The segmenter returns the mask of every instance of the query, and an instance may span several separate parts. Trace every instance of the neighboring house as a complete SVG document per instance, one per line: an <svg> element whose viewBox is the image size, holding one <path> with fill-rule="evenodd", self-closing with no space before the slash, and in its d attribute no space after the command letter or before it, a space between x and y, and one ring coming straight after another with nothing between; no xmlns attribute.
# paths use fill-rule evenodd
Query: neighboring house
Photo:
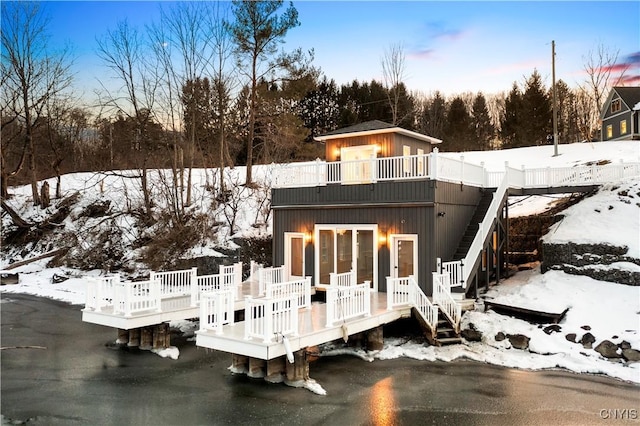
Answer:
<svg viewBox="0 0 640 426"><path fill-rule="evenodd" d="M640 87L614 87L609 94L601 112L602 127L601 132L601 141L620 140L635 140L640 139L639 115L640 109Z"/></svg>
<svg viewBox="0 0 640 426"><path fill-rule="evenodd" d="M290 164L290 175L285 167L279 171L272 193L274 265L284 265L292 277L310 276L317 289L329 285L330 275L356 271L358 284L369 280L374 291L386 291L386 277L398 278L413 275L421 288L428 295L432 294L432 273L438 270L439 261L462 260L482 220L495 190L432 178L438 171L430 155L440 140L379 121L371 121L331 132L315 139L326 144L326 163L319 161L314 165ZM500 265L501 253L496 261L496 256L484 256L485 271L487 263ZM491 244L502 245L503 239L500 231L500 238L489 238ZM441 159L440 167L460 167ZM502 221L502 209L499 209L497 223ZM471 286L465 286L468 293L473 293Z"/></svg>

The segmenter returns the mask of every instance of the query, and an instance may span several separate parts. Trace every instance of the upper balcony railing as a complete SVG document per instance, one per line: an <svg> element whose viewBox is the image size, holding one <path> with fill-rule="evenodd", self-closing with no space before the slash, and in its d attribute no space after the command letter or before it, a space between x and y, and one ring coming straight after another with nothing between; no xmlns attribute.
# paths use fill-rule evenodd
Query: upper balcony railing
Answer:
<svg viewBox="0 0 640 426"><path fill-rule="evenodd" d="M514 169L505 164L505 171L488 171L483 163L477 164L466 161L463 154L458 158L440 155L436 147L433 152L429 154L332 162L318 160L314 162L292 163L280 166L274 172L273 188L286 188L324 186L330 184L364 184L385 181L398 181L422 179L428 179L460 183L472 186L498 188L509 168L509 188L537 188L602 184L611 180L640 175L640 162L554 168Z"/></svg>

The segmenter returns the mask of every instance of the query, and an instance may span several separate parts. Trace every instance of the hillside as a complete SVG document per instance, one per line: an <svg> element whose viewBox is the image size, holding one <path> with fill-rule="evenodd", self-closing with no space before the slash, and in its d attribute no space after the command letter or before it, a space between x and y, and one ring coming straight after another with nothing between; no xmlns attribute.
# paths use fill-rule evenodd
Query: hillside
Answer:
<svg viewBox="0 0 640 426"><path fill-rule="evenodd" d="M270 239L269 191L272 166L256 166L254 172L258 183L253 189L243 185L244 167L226 170L231 189L224 203L216 195L217 184L213 170L194 170L193 201L180 218L173 216L166 202L171 180L168 171L154 171L149 174L154 202L152 220L140 213L144 207L138 180L128 175L109 173L85 173L62 176L62 199L53 200L52 206L44 210L31 206L29 186L10 188L14 195L7 204L30 226L19 228L4 210L2 216L2 250L0 268L61 248L68 248L67 253L50 262L46 259L15 268L20 274L20 284L0 287L4 303L9 293L29 293L77 304L84 304L84 276L101 274L108 270L120 270L124 275L145 276L151 267L160 268L203 257L223 259L227 256L237 256L238 245L251 240ZM481 332L483 340L442 348L426 347L420 342L387 339L383 350L376 354L358 354L368 359L408 356L420 359L448 360L466 358L520 368L564 368L579 372L601 373L640 384L640 363L623 361L622 355L610 361L592 349L606 340L613 343L621 354L623 345L640 351L640 288L600 281L552 270L542 275L538 269L522 272L491 289L484 297L504 301L522 301L541 309L570 308L558 331L548 333L535 325L494 313L480 310L464 314L463 325ZM596 195L587 198L567 211L563 220L544 239L551 241L595 242L627 247L627 256L640 260L640 185L635 178L604 186ZM488 168L498 169L507 161L514 167L524 164L528 167L567 166L626 161L640 161L640 142L609 142L561 145L559 157L552 157L553 147L548 146L499 151L465 153L465 159L484 163ZM554 198L535 197L513 199L512 215L535 214L546 209ZM500 335L524 334L530 339L527 350L515 350L509 340L495 338ZM588 331L593 337L592 348L579 343ZM626 268L640 268L631 261Z"/></svg>

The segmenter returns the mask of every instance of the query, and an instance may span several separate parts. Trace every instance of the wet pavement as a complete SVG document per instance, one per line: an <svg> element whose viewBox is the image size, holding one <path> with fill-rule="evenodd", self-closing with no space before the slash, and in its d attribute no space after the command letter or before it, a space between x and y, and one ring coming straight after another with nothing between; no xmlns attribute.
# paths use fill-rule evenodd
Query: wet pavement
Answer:
<svg viewBox="0 0 640 426"><path fill-rule="evenodd" d="M205 351L181 336L172 336L172 344L180 349L178 360L166 359L145 351L130 351L109 347L116 337L115 329L81 322L81 307L30 296L3 294L1 305L1 412L5 422L14 421L37 425L206 425L229 424L274 425L416 425L420 424L459 425L534 424L538 425L638 423L640 418L640 387L604 377L556 371L533 372L462 361L447 363L401 359L369 362L350 356L324 357L311 364L311 375L327 392L327 396L232 374L227 369L232 357L226 353Z"/></svg>

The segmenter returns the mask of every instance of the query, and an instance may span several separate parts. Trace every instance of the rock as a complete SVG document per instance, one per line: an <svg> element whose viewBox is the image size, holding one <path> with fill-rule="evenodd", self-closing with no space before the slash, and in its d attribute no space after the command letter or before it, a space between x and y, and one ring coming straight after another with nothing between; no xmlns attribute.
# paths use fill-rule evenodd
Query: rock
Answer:
<svg viewBox="0 0 640 426"><path fill-rule="evenodd" d="M566 340L571 342L576 343L576 337L577 337L576 333L570 333L565 336Z"/></svg>
<svg viewBox="0 0 640 426"><path fill-rule="evenodd" d="M583 346L586 349L590 349L592 348L592 344L596 341L595 337L591 333L587 332L582 337L580 341L580 342Z"/></svg>
<svg viewBox="0 0 640 426"><path fill-rule="evenodd" d="M584 325L580 327L582 328L581 329L588 331L592 329L591 328L589 325Z"/></svg>
<svg viewBox="0 0 640 426"><path fill-rule="evenodd" d="M618 346L608 340L604 340L598 344L598 345L593 349L604 357L609 359L620 358L621 355L617 353Z"/></svg>
<svg viewBox="0 0 640 426"><path fill-rule="evenodd" d="M630 348L624 348L626 349L622 349L622 355L624 359L630 362L636 362L640 361L640 351Z"/></svg>
<svg viewBox="0 0 640 426"><path fill-rule="evenodd" d="M471 329L466 329L462 330L461 335L465 340L473 342L478 342L482 340L482 333L479 331Z"/></svg>
<svg viewBox="0 0 640 426"><path fill-rule="evenodd" d="M622 342L618 344L618 347L623 350L626 349L631 349L631 347L630 343L626 341L622 341Z"/></svg>
<svg viewBox="0 0 640 426"><path fill-rule="evenodd" d="M553 324L543 328L543 331L548 335L555 332L560 332L561 330L561 326L557 324Z"/></svg>
<svg viewBox="0 0 640 426"><path fill-rule="evenodd" d="M507 335L507 337L514 348L523 350L528 349L529 345L530 338L524 335L520 334L517 334L513 335Z"/></svg>
<svg viewBox="0 0 640 426"><path fill-rule="evenodd" d="M495 336L494 338L496 342L502 341L506 339L506 335L502 332L498 332Z"/></svg>

